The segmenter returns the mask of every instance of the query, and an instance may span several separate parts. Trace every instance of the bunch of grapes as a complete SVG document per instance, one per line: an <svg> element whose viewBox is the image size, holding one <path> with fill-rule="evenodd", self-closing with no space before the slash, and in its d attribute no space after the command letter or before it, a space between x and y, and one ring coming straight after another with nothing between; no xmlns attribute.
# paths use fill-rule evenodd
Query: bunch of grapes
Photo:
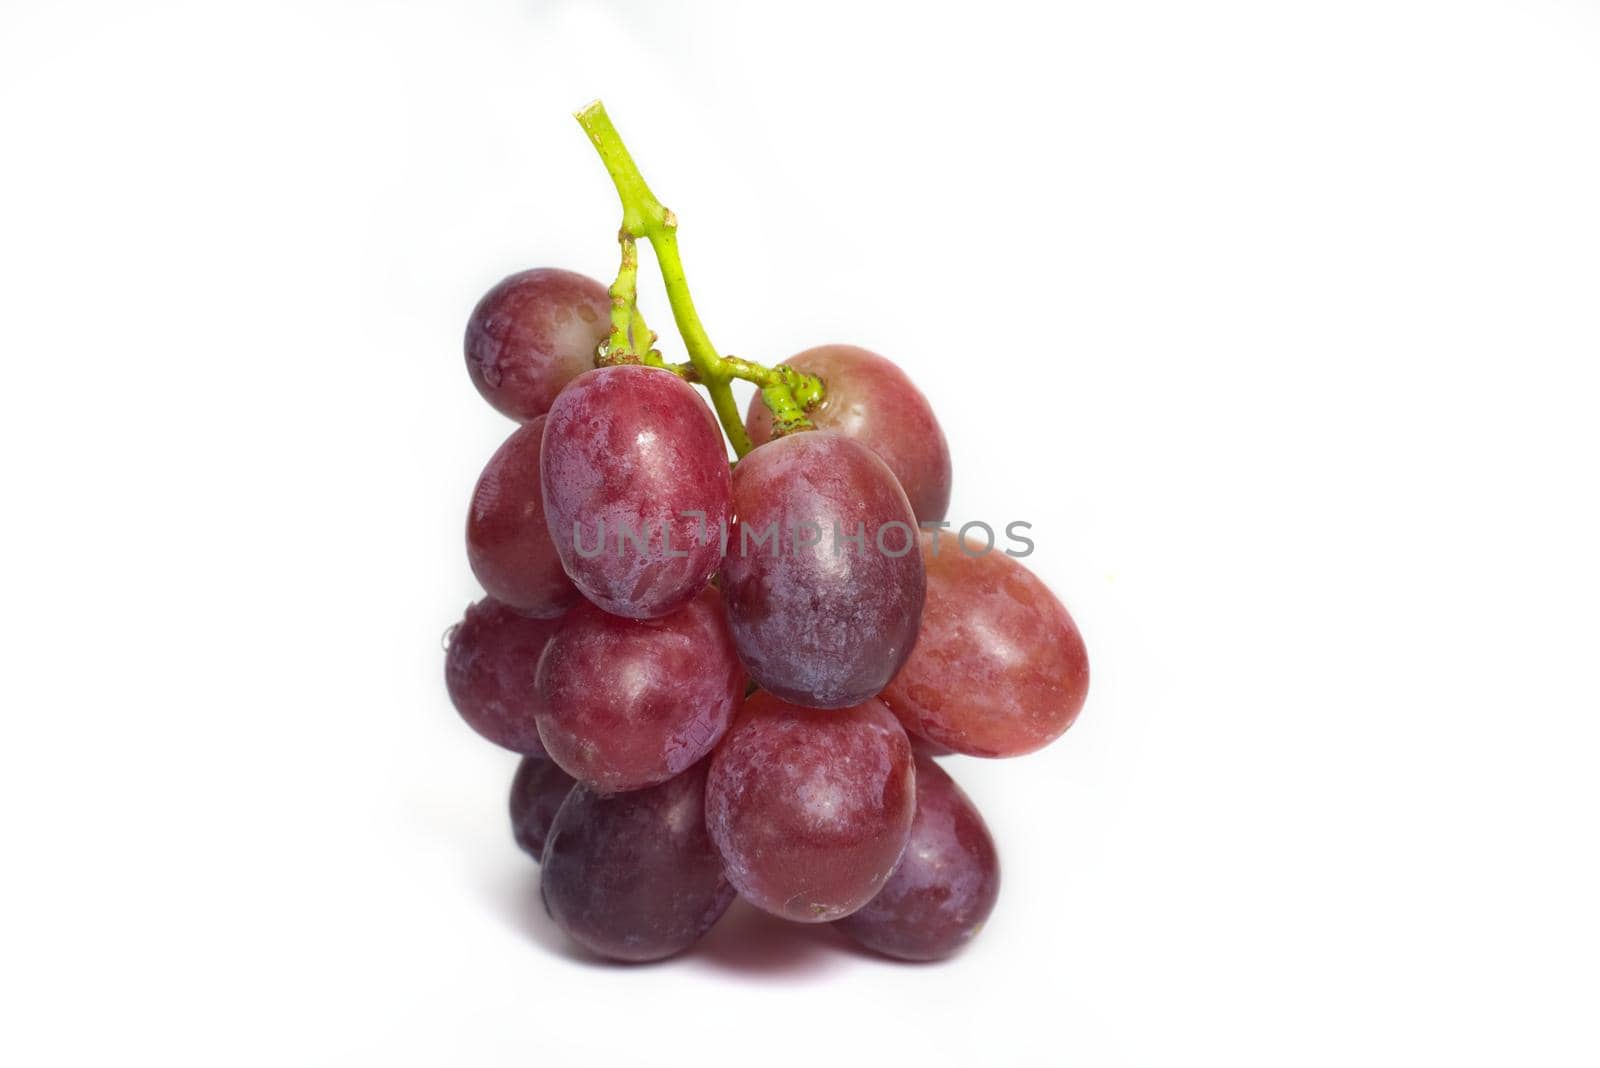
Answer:
<svg viewBox="0 0 1600 1068"><path fill-rule="evenodd" d="M553 921L593 953L624 961L658 960L691 946L738 896L790 922L832 924L866 947L903 960L930 960L953 954L983 926L999 894L998 854L981 814L935 759L952 753L994 758L1034 752L1069 728L1085 700L1089 672L1082 638L1062 603L1011 554L944 531L952 481L948 445L926 399L899 367L869 350L839 344L810 349L773 368L715 354L691 307L677 257L675 220L650 193L598 102L578 114L623 197L622 266L612 287L565 270L533 269L502 280L474 308L465 337L468 373L488 403L520 423L488 462L471 497L466 536L470 566L487 594L451 632L445 668L450 697L466 722L490 741L524 755L510 790L514 839L540 863L542 900ZM667 365L639 313L633 285L640 237L656 249L691 363ZM726 387L737 376L760 386L741 422ZM740 458L730 470L724 430Z"/></svg>

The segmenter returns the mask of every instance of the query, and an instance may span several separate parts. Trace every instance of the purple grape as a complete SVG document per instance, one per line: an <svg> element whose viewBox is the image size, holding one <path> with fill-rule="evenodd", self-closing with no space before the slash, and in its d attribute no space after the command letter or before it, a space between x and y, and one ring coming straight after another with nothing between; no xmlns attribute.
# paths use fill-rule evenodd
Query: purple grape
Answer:
<svg viewBox="0 0 1600 1068"><path fill-rule="evenodd" d="M566 572L585 596L611 614L637 618L661 617L683 606L706 585L721 558L721 533L730 519L730 484L726 448L717 422L694 388L670 372L635 364L591 370L572 382L556 401L546 424L541 458L547 523Z"/></svg>
<svg viewBox="0 0 1600 1068"><path fill-rule="evenodd" d="M656 620L634 620L610 615L588 602L580 602L563 621L544 652L538 674L541 702L538 727L547 752L569 774L602 792L634 790L665 781L702 759L722 738L744 695L745 673L735 654L718 592L708 586L680 610Z"/></svg>
<svg viewBox="0 0 1600 1068"><path fill-rule="evenodd" d="M985 923L997 900L1000 881L998 853L985 822L966 794L930 757L916 757L916 813L905 852L884 887L866 906L838 922L837 927L861 944L882 954L906 960L923 961L947 957L965 945Z"/></svg>
<svg viewBox="0 0 1600 1068"><path fill-rule="evenodd" d="M774 440L750 452L734 469L733 494L736 517L721 575L735 645L756 684L790 701L812 707L839 708L854 705L880 692L906 659L916 638L924 593L923 565L917 546L915 519L904 493L885 464L860 443L826 431L809 431Z"/></svg>
<svg viewBox="0 0 1600 1068"><path fill-rule="evenodd" d="M911 733L961 754L1001 758L1035 751L1058 737L1073 723L1086 700L1090 668L1084 642L1069 613L1042 582L1018 561L997 550L974 556L983 546L923 533L922 552L927 570L927 592L920 633L914 651L880 696Z"/></svg>
<svg viewBox="0 0 1600 1068"><path fill-rule="evenodd" d="M914 766L908 738L890 713L875 699L845 710L824 711L792 705L764 692L752 696L712 759L706 794L707 826L731 881L746 900L780 917L801 922L838 920L866 904L882 887L904 850L914 814Z"/></svg>
<svg viewBox="0 0 1600 1068"><path fill-rule="evenodd" d="M710 929L735 895L707 835L704 815L707 766L703 763L668 781L648 789L606 796L580 784L572 789L550 828L541 863L541 887L547 911L569 936L598 955L624 961L640 962L661 959L685 949Z"/></svg>
<svg viewBox="0 0 1600 1068"><path fill-rule="evenodd" d="M539 658L558 621L531 618L489 597L469 606L462 622L452 629L446 659L446 685L453 704L469 726L493 743L523 754L544 755L535 720L539 705L535 681Z"/></svg>
<svg viewBox="0 0 1600 1068"><path fill-rule="evenodd" d="M832 344L810 349L785 360L784 364L822 379L825 398L805 413L817 429L837 432L867 446L886 463L902 486L919 522L943 520L948 508L952 479L950 451L943 433L926 398L898 366L876 353L850 345ZM773 424L772 412L758 394L752 400L746 415L747 431L758 445L771 439Z"/></svg>
<svg viewBox="0 0 1600 1068"><path fill-rule="evenodd" d="M514 838L518 846L537 861L541 857L547 835L557 812L576 782L552 760L539 756L525 756L519 764L513 780L509 801L509 809Z"/></svg>
<svg viewBox="0 0 1600 1068"><path fill-rule="evenodd" d="M523 423L547 412L562 389L576 376L594 367L598 346L610 332L610 299L606 286L579 273L542 267L513 274L496 285L480 300L469 318L464 345L468 373L477 389L495 409Z"/></svg>
<svg viewBox="0 0 1600 1068"><path fill-rule="evenodd" d="M540 472L541 439L547 416L540 415L514 431L491 457L474 489L467 522L466 538L469 563L480 584L491 596L527 614L542 617L556 617L578 597L576 589L566 575L546 524Z"/></svg>

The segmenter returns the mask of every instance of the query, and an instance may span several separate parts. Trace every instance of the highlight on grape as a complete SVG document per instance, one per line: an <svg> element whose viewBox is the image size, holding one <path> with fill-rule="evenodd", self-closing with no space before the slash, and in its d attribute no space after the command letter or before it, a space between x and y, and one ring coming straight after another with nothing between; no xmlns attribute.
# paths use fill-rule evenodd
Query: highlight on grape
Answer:
<svg viewBox="0 0 1600 1068"><path fill-rule="evenodd" d="M689 949L737 898L796 924L827 925L870 951L907 962L945 958L967 945L989 920L1000 894L1000 854L980 812L939 759L1020 757L1055 741L1074 723L1086 700L1090 673L1083 637L1063 604L1020 560L1033 554L1032 523L947 520L953 473L948 443L927 399L897 363L859 346L825 343L770 365L718 352L694 309L678 247L678 220L652 193L600 102L576 113L621 199L620 265L610 286L567 270L534 267L497 282L470 313L464 344L468 377L489 404L518 424L481 471L465 523L468 561L485 594L447 634L445 686L463 721L490 742L522 755L508 798L512 840L540 866L540 900L552 921L592 954L624 962L654 961ZM652 247L688 360L668 361L636 298L639 241ZM757 390L742 419L730 389L736 379Z"/></svg>
<svg viewBox="0 0 1600 1068"><path fill-rule="evenodd" d="M758 528L749 523L739 525L738 539L733 538L727 523L719 523L715 538L721 554L802 553L825 545L834 556L848 551L865 552L872 550L891 557L905 556L918 546L918 536L911 526L898 520L885 521L870 536L864 521L848 532L836 521L827 537L818 522L797 519L781 527L776 520ZM635 525L621 519L608 529L604 517L597 517L592 533L584 531L580 521L574 522L571 538L574 553L588 560L609 552L659 553L662 557L687 557L687 550L672 545L672 527L665 523ZM969 521L961 525L955 539L956 551L979 557L997 549L996 528L983 521ZM1016 520L1002 525L1010 545L1003 550L1006 555L1021 559L1032 554L1036 543L1021 532L1033 529L1031 522ZM693 545L709 544L713 536L702 511L688 511L680 514L697 520ZM920 521L919 530L942 532L953 527L949 521ZM969 531L983 531L982 542L969 537ZM939 552L938 541L932 551Z"/></svg>

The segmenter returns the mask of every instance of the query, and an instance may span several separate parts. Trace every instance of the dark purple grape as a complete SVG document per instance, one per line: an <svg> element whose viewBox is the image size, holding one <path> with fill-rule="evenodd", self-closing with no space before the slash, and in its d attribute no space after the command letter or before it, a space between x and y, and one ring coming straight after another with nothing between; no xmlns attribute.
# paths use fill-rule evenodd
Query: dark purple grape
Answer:
<svg viewBox="0 0 1600 1068"><path fill-rule="evenodd" d="M546 523L540 472L541 439L547 416L540 415L514 431L491 457L474 489L466 527L467 556L475 577L491 596L527 614L543 617L556 617L577 598L577 591L565 572Z"/></svg>
<svg viewBox="0 0 1600 1068"><path fill-rule="evenodd" d="M840 343L805 350L783 363L822 379L825 398L805 413L817 429L837 432L867 446L886 463L902 486L919 522L943 520L948 509L952 478L950 453L943 433L926 398L896 364L868 350ZM771 439L773 426L771 411L758 393L749 406L745 423L752 440L759 445Z"/></svg>
<svg viewBox="0 0 1600 1068"><path fill-rule="evenodd" d="M723 913L735 896L705 830L705 763L657 786L622 794L603 795L581 784L573 788L554 820L543 852L541 883L546 909L567 934L597 955L624 961L640 962L661 959L685 949L701 937Z"/></svg>
<svg viewBox="0 0 1600 1068"><path fill-rule="evenodd" d="M706 794L707 825L731 882L750 903L783 918L807 923L836 920L863 906L880 890L904 850L914 813L914 765L908 739L891 714L875 699L845 710L817 710L789 704L767 693L753 694L712 759Z"/></svg>
<svg viewBox="0 0 1600 1068"><path fill-rule="evenodd" d="M837 927L865 947L902 960L924 961L947 957L965 945L985 923L997 900L1000 881L998 852L986 825L972 802L950 776L927 756L916 757L916 813L905 852L884 887L866 906L838 922Z"/></svg>
<svg viewBox="0 0 1600 1068"><path fill-rule="evenodd" d="M795 703L822 708L848 707L877 694L904 662L916 637L924 592L923 566L916 545L916 523L904 493L885 464L862 444L826 431L809 431L774 440L750 453L734 468L733 493L737 521L731 531L721 582L736 646L756 685Z"/></svg>
<svg viewBox="0 0 1600 1068"><path fill-rule="evenodd" d="M544 430L542 465L547 522L565 570L583 594L610 614L639 618L661 617L684 605L706 585L721 559L721 534L730 518L730 481L726 449L718 424L694 388L670 372L636 364L595 369L577 378L557 399Z"/></svg>
<svg viewBox="0 0 1600 1068"><path fill-rule="evenodd" d="M540 735L551 758L577 779L603 792L634 790L665 781L702 759L722 738L745 693L745 674L735 654L717 590L708 587L681 609L657 620L634 620L610 615L588 602L580 602L563 621L542 656L538 677L542 707L539 717Z"/></svg>
<svg viewBox="0 0 1600 1068"><path fill-rule="evenodd" d="M959 753L987 757L1007 757L1031 752L1053 741L1073 723L1085 701L1090 677L1085 645L1070 615L1047 587L1022 564L997 549L978 556L983 547L949 534L938 539L924 532L921 551L927 568L927 596L915 650L880 696L911 733Z"/></svg>
<svg viewBox="0 0 1600 1068"><path fill-rule="evenodd" d="M509 801L510 819L515 840L520 848L537 860L541 857L547 835L558 810L575 783L553 760L539 756L525 756L519 764L512 785Z"/></svg>
<svg viewBox="0 0 1600 1068"><path fill-rule="evenodd" d="M489 597L469 606L463 620L451 632L446 659L446 685L452 701L464 720L483 737L510 750L525 754L544 754L535 722L539 704L535 681L538 661L550 636L555 632L557 621L531 618Z"/></svg>
<svg viewBox="0 0 1600 1068"><path fill-rule="evenodd" d="M513 274L494 286L475 306L465 332L465 355L469 374L476 388L497 410L523 423L547 412L562 389L576 376L594 367L598 346L609 335L611 306L607 288L598 281L570 271L542 267Z"/></svg>

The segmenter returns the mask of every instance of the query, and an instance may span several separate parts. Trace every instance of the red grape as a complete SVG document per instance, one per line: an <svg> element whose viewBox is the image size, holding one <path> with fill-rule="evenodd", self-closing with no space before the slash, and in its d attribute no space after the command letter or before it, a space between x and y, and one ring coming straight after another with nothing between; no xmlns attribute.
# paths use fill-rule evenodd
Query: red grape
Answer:
<svg viewBox="0 0 1600 1068"><path fill-rule="evenodd" d="M466 537L469 563L480 584L491 596L532 616L557 617L577 596L576 589L566 575L546 523L540 473L541 440L547 416L540 415L514 431L489 460L474 489L467 522Z"/></svg>
<svg viewBox="0 0 1600 1068"><path fill-rule="evenodd" d="M514 777L509 800L509 809L514 838L519 847L537 860L541 857L546 838L557 812L576 782L549 758L538 756L526 756L521 761Z"/></svg>
<svg viewBox="0 0 1600 1068"><path fill-rule="evenodd" d="M586 601L574 607L551 639L539 666L538 681L542 706L538 718L541 737L550 756L571 775L603 792L633 790L665 781L703 758L721 740L744 694L745 676L733 647L717 590L708 587L681 609L661 619L635 620L609 615Z"/></svg>
<svg viewBox="0 0 1600 1068"><path fill-rule="evenodd" d="M892 957L918 961L939 959L955 952L975 935L992 911L998 897L1000 877L998 854L988 828L972 802L948 774L928 757L916 757L916 813L905 852L882 890L863 908L837 922L839 928L862 945Z"/></svg>
<svg viewBox="0 0 1600 1068"><path fill-rule="evenodd" d="M606 286L583 275L552 267L522 271L501 281L480 300L469 318L464 345L469 376L481 394L499 411L519 421L528 421L548 411L559 392L575 377L593 367L598 347L610 332L610 299Z"/></svg>
<svg viewBox="0 0 1600 1068"><path fill-rule="evenodd" d="M730 479L724 438L708 407L691 386L670 372L638 365L621 365L589 371L572 382L552 407L545 429L541 461L547 522L566 572L584 595L609 613L636 618L662 617L685 604L706 585L721 557L721 534L730 518Z"/></svg>
<svg viewBox="0 0 1600 1068"><path fill-rule="evenodd" d="M824 399L805 413L817 429L833 431L861 442L884 460L902 486L919 521L930 522L945 518L953 480L948 444L926 398L898 366L876 353L850 345L832 344L806 350L783 362L823 380ZM772 412L758 394L752 399L745 421L751 439L758 445L771 439L773 426Z"/></svg>
<svg viewBox="0 0 1600 1068"><path fill-rule="evenodd" d="M735 643L752 678L759 686L797 704L828 708L852 706L879 692L904 662L916 637L924 590L923 566L915 545L915 520L905 495L889 470L866 446L828 431L809 431L774 440L750 453L734 468L733 489L736 518L721 576Z"/></svg>
<svg viewBox="0 0 1600 1068"><path fill-rule="evenodd" d="M664 958L687 948L712 926L735 897L705 830L705 763L649 789L605 796L581 784L573 788L550 829L542 859L541 887L547 911L572 938L599 955L623 961L648 961Z"/></svg>
<svg viewBox="0 0 1600 1068"><path fill-rule="evenodd" d="M988 757L1015 756L1033 751L1053 741L1073 723L1086 698L1090 672L1084 643L1070 615L1048 588L1021 563L997 550L979 556L976 545L959 545L955 536L936 540L925 531L921 550L927 569L927 593L920 634L912 654L881 695L909 732L960 753Z"/></svg>
<svg viewBox="0 0 1600 1068"><path fill-rule="evenodd" d="M802 708L764 692L752 696L712 759L706 794L708 828L732 883L748 901L783 918L803 922L835 921L866 904L881 888L904 850L914 814L914 767L908 738L890 713L875 699L837 712Z"/></svg>
<svg viewBox="0 0 1600 1068"><path fill-rule="evenodd" d="M469 606L463 620L451 633L446 659L446 683L452 701L465 721L485 738L508 749L525 754L544 754L535 719L539 704L534 681L540 656L558 621L531 618L489 597Z"/></svg>

